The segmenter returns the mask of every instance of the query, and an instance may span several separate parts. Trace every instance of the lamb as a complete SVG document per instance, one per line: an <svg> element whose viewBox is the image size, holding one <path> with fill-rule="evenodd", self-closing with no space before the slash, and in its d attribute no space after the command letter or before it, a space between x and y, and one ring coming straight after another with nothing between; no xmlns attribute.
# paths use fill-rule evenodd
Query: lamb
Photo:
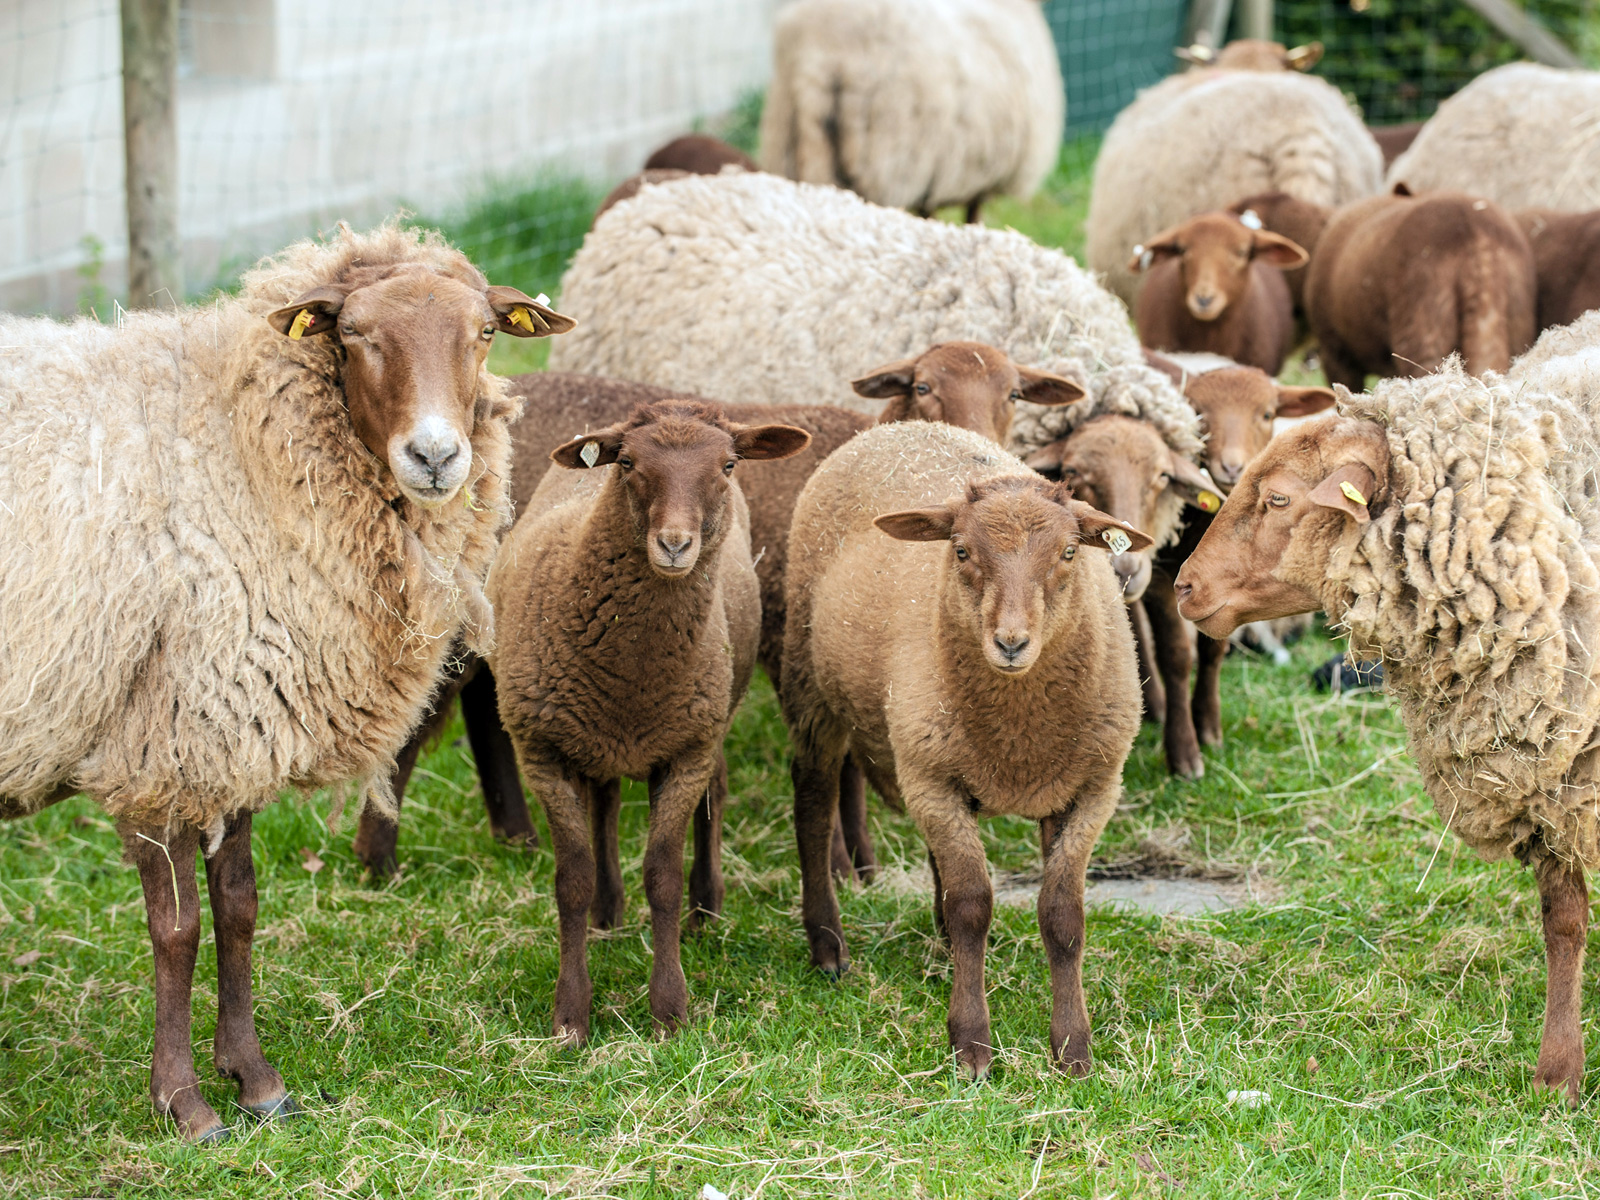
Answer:
<svg viewBox="0 0 1600 1200"><path fill-rule="evenodd" d="M1600 307L1600 210L1581 213L1564 213L1545 208L1523 209L1512 214L1529 242L1533 256L1537 288L1537 326L1541 330L1572 323L1589 310Z"/></svg>
<svg viewBox="0 0 1600 1200"><path fill-rule="evenodd" d="M1182 612L1215 638L1245 621L1319 609L1350 631L1352 654L1381 659L1388 693L1396 699L1427 791L1445 824L1488 861L1512 857L1533 868L1539 886L1549 971L1544 1028L1534 1082L1578 1099L1582 1076L1581 975L1588 910L1585 873L1600 864L1600 751L1594 738L1600 705L1600 514L1592 482L1600 436L1600 313L1549 333L1506 374L1474 379L1453 360L1433 376L1381 383L1369 396L1341 392L1336 414L1309 421L1275 440L1247 469L1176 582Z"/></svg>
<svg viewBox="0 0 1600 1200"><path fill-rule="evenodd" d="M837 451L813 474L797 504L790 545L781 705L796 747L792 770L803 889L802 908L812 965L837 976L850 962L829 867L829 842L841 763L848 752L887 801L904 803L927 841L934 877L935 924L948 938L954 967L947 1031L960 1066L970 1078L986 1075L994 1052L982 975L992 896L976 815L1013 814L1039 821L1045 858L1038 917L1052 976L1051 1060L1060 1069L1080 1076L1090 1071L1090 1029L1081 976L1085 934L1083 896L1086 862L1120 795L1122 767L1139 727L1138 680L1131 635L1105 548L1148 545L1149 537L1076 500L976 434L942 425L904 422L868 430Z"/></svg>
<svg viewBox="0 0 1600 1200"><path fill-rule="evenodd" d="M1278 190L1327 207L1346 204L1378 191L1383 162L1376 142L1339 91L1323 80L1293 73L1213 69L1174 76L1142 92L1111 124L1097 159L1085 231L1087 264L1132 308L1140 280L1126 265L1133 248L1195 213L1223 208L1243 196Z"/></svg>
<svg viewBox="0 0 1600 1200"><path fill-rule="evenodd" d="M282 1078L263 1056L253 1023L250 958L257 902L250 844L252 816L290 787L304 791L364 779L363 798L382 805L394 757L424 709L457 630L481 649L493 640L492 614L479 586L507 512L503 482L514 404L483 365L495 331L534 337L569 329L572 322L512 288L494 286L439 238L391 226L293 246L244 275L240 295L197 309L129 314L117 327L0 316L7 356L0 356L0 452L9 486L0 528L0 817L24 817L81 790L113 817L142 882L154 955L156 1010L151 1099L192 1140L224 1139L228 1129L200 1092L190 1042L191 983L200 934L195 854L203 851L218 951L217 1068L239 1084L239 1106L262 1118L295 1110Z"/></svg>
<svg viewBox="0 0 1600 1200"><path fill-rule="evenodd" d="M1285 192L1278 191L1255 194L1236 201L1226 210L1238 214L1249 226L1259 224L1262 229L1286 238L1302 248L1309 257L1313 255L1332 210L1323 206L1298 199ZM1282 268L1282 277L1288 287L1296 315L1304 317L1304 285L1306 266Z"/></svg>
<svg viewBox="0 0 1600 1200"><path fill-rule="evenodd" d="M496 559L486 587L500 623L500 638L489 662L498 686L500 714L524 775L544 805L555 853L561 956L552 1018L556 1037L580 1044L588 1037L591 995L586 956L587 921L608 928L621 911L622 886L615 848L619 776L650 781L651 824L643 863L654 958L649 987L650 1010L660 1031L673 1032L687 1019L687 990L679 959L685 831L692 814L695 825L690 927L721 910L720 821L727 780L721 745L754 667L760 620L757 578L751 563L748 512L733 474L739 460L783 458L804 448L810 436L792 425L734 425L715 406L685 400L640 405L627 420L572 438L550 456L563 470L546 474Z"/></svg>
<svg viewBox="0 0 1600 1200"><path fill-rule="evenodd" d="M1282 271L1303 266L1310 256L1299 245L1229 211L1199 214L1161 233L1136 250L1129 269L1147 275L1134 309L1140 341L1156 351L1202 352L1223 355L1238 363L1276 375L1291 347L1294 331L1293 303Z"/></svg>
<svg viewBox="0 0 1600 1200"><path fill-rule="evenodd" d="M792 183L764 173L684 178L646 189L634 200L611 211L589 235L563 280L562 306L580 320L579 330L552 346L551 368L632 379L707 396L776 404L834 403L876 416L878 404L848 386L865 364L893 361L935 343L967 339L1000 348L1015 362L1050 372L1087 389L1090 399L1063 408L1018 404L1010 445L1028 451L1061 437L1080 409L1154 414L1183 453L1197 459L1201 449L1192 412L1169 380L1145 363L1123 308L1069 258L1010 232L921 220L873 205L839 189Z"/></svg>
<svg viewBox="0 0 1600 1200"><path fill-rule="evenodd" d="M1600 99L1600 72L1556 69L1529 63L1513 63L1484 72L1440 106L1409 148L1388 168L1388 184L1404 182L1415 191L1456 191L1490 199L1510 209L1545 207L1572 213L1600 208L1600 141L1589 134Z"/></svg>
<svg viewBox="0 0 1600 1200"><path fill-rule="evenodd" d="M1436 370L1449 354L1460 351L1470 372L1502 371L1534 341L1536 290L1533 256L1526 239L1508 213L1492 202L1450 192L1415 196L1401 183L1392 191L1333 212L1317 244L1305 284L1306 306L1329 382L1360 391L1366 375L1425 374Z"/></svg>
<svg viewBox="0 0 1600 1200"><path fill-rule="evenodd" d="M874 202L927 215L946 205L964 205L968 222L977 223L984 200L998 194L1030 197L1056 164L1064 128L1065 93L1051 32L1037 0L795 0L778 14L775 31L774 70L761 123L761 165L767 170L794 180L845 187Z"/></svg>

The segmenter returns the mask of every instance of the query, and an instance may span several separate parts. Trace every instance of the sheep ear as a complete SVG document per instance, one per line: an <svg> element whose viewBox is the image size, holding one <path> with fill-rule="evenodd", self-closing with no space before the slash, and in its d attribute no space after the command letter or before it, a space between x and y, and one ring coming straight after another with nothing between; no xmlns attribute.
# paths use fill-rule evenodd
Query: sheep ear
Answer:
<svg viewBox="0 0 1600 1200"><path fill-rule="evenodd" d="M1324 53L1324 46L1319 40L1287 50L1285 57L1287 64L1296 71L1308 71L1320 61Z"/></svg>
<svg viewBox="0 0 1600 1200"><path fill-rule="evenodd" d="M734 447L737 457L746 460L769 460L787 458L802 451L811 442L811 433L796 426L776 424L763 426L734 426Z"/></svg>
<svg viewBox="0 0 1600 1200"><path fill-rule="evenodd" d="M955 513L949 505L923 510L912 510L883 514L875 518L874 524L887 535L898 540L930 542L950 539Z"/></svg>
<svg viewBox="0 0 1600 1200"><path fill-rule="evenodd" d="M551 452L550 459L557 465L570 469L588 469L615 462L620 452L622 436L620 426L611 426L568 441Z"/></svg>
<svg viewBox="0 0 1600 1200"><path fill-rule="evenodd" d="M1185 458L1174 454L1169 472L1169 489L1184 498L1186 502L1208 513L1215 513L1222 507L1223 499L1220 490L1211 479L1207 472Z"/></svg>
<svg viewBox="0 0 1600 1200"><path fill-rule="evenodd" d="M1080 501L1070 500L1066 505L1078 521L1080 530L1080 544L1116 554L1143 550L1153 545L1153 539L1148 535L1123 522Z"/></svg>
<svg viewBox="0 0 1600 1200"><path fill-rule="evenodd" d="M1252 234L1253 255L1256 260L1287 270L1303 267L1309 260L1309 254L1299 245L1286 237L1259 229Z"/></svg>
<svg viewBox="0 0 1600 1200"><path fill-rule="evenodd" d="M1064 439L1048 444L1030 453L1024 460L1026 465L1041 474L1051 478L1059 478L1062 471Z"/></svg>
<svg viewBox="0 0 1600 1200"><path fill-rule="evenodd" d="M907 359L902 361L882 366L851 382L851 387L857 394L867 398L883 399L910 394L914 380L914 373L917 359Z"/></svg>
<svg viewBox="0 0 1600 1200"><path fill-rule="evenodd" d="M1021 394L1025 401L1044 406L1061 406L1075 403L1085 398L1087 392L1079 384L1055 374L1023 367L1018 367Z"/></svg>
<svg viewBox="0 0 1600 1200"><path fill-rule="evenodd" d="M530 298L518 289L507 286L490 286L487 291L487 299L495 314L495 329L523 338L544 337L568 332L577 325L573 319L556 312L548 306L548 298L542 294L537 298Z"/></svg>
<svg viewBox="0 0 1600 1200"><path fill-rule="evenodd" d="M304 293L292 303L269 314L266 319L276 331L296 341L306 335L319 335L331 332L335 327L336 319L348 295L348 290L339 286L325 285Z"/></svg>
<svg viewBox="0 0 1600 1200"><path fill-rule="evenodd" d="M1147 242L1134 247L1133 253L1128 265L1129 271L1142 272L1159 262L1182 255L1183 251L1178 238L1179 226L1163 231Z"/></svg>
<svg viewBox="0 0 1600 1200"><path fill-rule="evenodd" d="M1336 398L1332 390L1324 387L1291 387L1278 385L1276 389L1278 397L1278 405L1275 415L1281 417L1298 417L1307 416L1323 411L1334 404Z"/></svg>
<svg viewBox="0 0 1600 1200"><path fill-rule="evenodd" d="M1375 482L1373 472L1361 463L1348 463L1339 467L1309 492L1309 498L1319 506L1339 510L1363 524L1370 520L1369 505Z"/></svg>
<svg viewBox="0 0 1600 1200"><path fill-rule="evenodd" d="M1392 186L1391 193L1392 195L1404 197L1411 197L1415 195L1409 184L1403 181L1399 181Z"/></svg>
<svg viewBox="0 0 1600 1200"><path fill-rule="evenodd" d="M1208 65L1216 61L1217 55L1216 51L1211 48L1200 43L1195 43L1186 47L1175 47L1173 51L1175 57L1192 64L1201 65Z"/></svg>

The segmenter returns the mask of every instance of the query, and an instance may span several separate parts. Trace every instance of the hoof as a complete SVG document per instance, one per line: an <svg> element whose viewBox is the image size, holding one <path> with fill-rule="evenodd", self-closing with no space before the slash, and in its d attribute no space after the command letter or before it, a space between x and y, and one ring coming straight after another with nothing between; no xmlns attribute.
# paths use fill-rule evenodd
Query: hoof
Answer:
<svg viewBox="0 0 1600 1200"><path fill-rule="evenodd" d="M992 1060L988 1060L976 1065L965 1062L958 1059L957 1070L959 1078L965 1083L976 1084L987 1082L990 1077Z"/></svg>
<svg viewBox="0 0 1600 1200"><path fill-rule="evenodd" d="M258 1119L264 1121L289 1118L301 1114L302 1109L290 1094L286 1093L276 1100L266 1101L255 1104L240 1104L241 1108Z"/></svg>
<svg viewBox="0 0 1600 1200"><path fill-rule="evenodd" d="M1197 757L1191 762L1175 762L1169 761L1169 771L1172 775L1189 780L1197 780L1204 777L1205 771L1203 760Z"/></svg>
<svg viewBox="0 0 1600 1200"><path fill-rule="evenodd" d="M1536 1095L1554 1094L1562 1097L1570 1108L1577 1108L1580 1104L1581 1082L1581 1071L1566 1073L1540 1070L1536 1072L1533 1083L1533 1089Z"/></svg>
<svg viewBox="0 0 1600 1200"><path fill-rule="evenodd" d="M209 1146L218 1145L229 1140L232 1134L229 1126L219 1123L194 1136L192 1140L197 1145Z"/></svg>

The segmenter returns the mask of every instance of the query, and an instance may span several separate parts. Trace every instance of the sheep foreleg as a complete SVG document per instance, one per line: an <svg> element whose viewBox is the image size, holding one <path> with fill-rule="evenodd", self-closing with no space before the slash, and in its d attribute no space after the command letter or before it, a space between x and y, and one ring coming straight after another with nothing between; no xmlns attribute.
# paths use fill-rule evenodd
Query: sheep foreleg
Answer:
<svg viewBox="0 0 1600 1200"><path fill-rule="evenodd" d="M984 981L987 934L992 917L993 895L976 819L963 798L950 796L947 803L921 803L912 808L911 785L906 785L908 804L923 831L936 867L937 898L952 959L952 987L947 1022L948 1036L962 1073L973 1080L987 1077L993 1057L991 1026Z"/></svg>
<svg viewBox="0 0 1600 1200"><path fill-rule="evenodd" d="M500 720L496 685L492 673L485 662L465 684L461 692L462 715L477 769L492 834L497 838L531 847L538 846L539 840L524 794L513 745Z"/></svg>
<svg viewBox="0 0 1600 1200"><path fill-rule="evenodd" d="M1213 639L1200 632L1197 637L1198 647L1198 666L1191 703L1191 716L1199 742L1203 746L1221 746L1223 739L1220 706L1220 679L1222 662L1227 650L1227 642Z"/></svg>
<svg viewBox="0 0 1600 1200"><path fill-rule="evenodd" d="M596 885L589 912L590 922L597 929L613 929L620 923L625 907L625 893L621 875L619 842L620 780L607 781L585 780L582 786L587 798L593 852L596 864Z"/></svg>
<svg viewBox="0 0 1600 1200"><path fill-rule="evenodd" d="M707 918L721 915L725 893L721 867L722 829L723 811L727 795L728 775L725 757L719 748L711 779L704 796L696 805L694 815L694 850L690 875L688 929L692 932L699 930Z"/></svg>
<svg viewBox="0 0 1600 1200"><path fill-rule="evenodd" d="M684 889L683 851L686 832L696 806L702 802L714 771L716 750L710 747L702 754L687 756L650 773L650 822L643 867L645 893L651 910L652 942L652 968L649 986L650 1007L659 1033L666 1035L674 1033L688 1020L687 987L680 960L681 923Z"/></svg>
<svg viewBox="0 0 1600 1200"><path fill-rule="evenodd" d="M838 803L837 793L842 757L825 758L802 746L797 746L791 768L794 796L794 813L802 882L802 919L809 943L811 964L835 978L849 969L849 959L830 867L830 850Z"/></svg>
<svg viewBox="0 0 1600 1200"><path fill-rule="evenodd" d="M1051 974L1052 992L1051 1040L1052 1060L1059 1069L1080 1077L1089 1074L1093 1063L1090 1048L1091 1028L1081 979L1086 935L1084 902L1086 866L1100 829L1075 808L1069 815L1046 818L1040 822L1045 863L1038 903L1038 919Z"/></svg>
<svg viewBox="0 0 1600 1200"><path fill-rule="evenodd" d="M1584 1051L1581 1024L1583 962L1589 913L1587 892L1582 866L1565 864L1550 856L1536 864L1547 959L1547 998L1543 1031L1534 1081L1536 1087L1565 1092L1568 1102L1575 1106L1579 1100L1584 1062Z"/></svg>
<svg viewBox="0 0 1600 1200"><path fill-rule="evenodd" d="M1186 629L1179 614L1171 578L1158 571L1142 599L1152 631L1156 661L1162 678L1166 707L1163 738L1168 769L1173 774L1192 779L1204 776L1204 765L1192 719L1189 699L1190 677L1193 659Z"/></svg>
<svg viewBox="0 0 1600 1200"><path fill-rule="evenodd" d="M570 780L548 764L526 763L530 784L545 806L555 859L560 961L554 999L553 1036L572 1045L581 1045L588 1038L593 986L587 968L588 919L595 892L596 867L590 845L587 806Z"/></svg>
<svg viewBox="0 0 1600 1200"><path fill-rule="evenodd" d="M836 874L868 884L872 882L876 873L875 850L867 823L865 784L864 776L851 757L847 754L840 772L838 820L835 829L834 869ZM844 853L842 863L840 856L841 847Z"/></svg>

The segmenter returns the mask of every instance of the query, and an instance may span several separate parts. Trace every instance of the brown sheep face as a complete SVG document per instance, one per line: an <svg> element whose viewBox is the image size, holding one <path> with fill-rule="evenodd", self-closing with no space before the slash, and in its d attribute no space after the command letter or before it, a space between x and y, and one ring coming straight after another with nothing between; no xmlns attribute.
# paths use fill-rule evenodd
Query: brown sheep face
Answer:
<svg viewBox="0 0 1600 1200"><path fill-rule="evenodd" d="M948 541L946 602L953 605L989 666L1002 675L1021 676L1033 666L1055 632L1075 614L1063 596L1081 550L1110 551L1112 544L1144 549L1152 542L1145 534L1071 497L1065 486L1040 479L1002 478L970 486L964 499L933 508L880 515L874 523L892 538L909 541Z"/></svg>
<svg viewBox="0 0 1600 1200"><path fill-rule="evenodd" d="M1057 475L1073 496L1134 528L1160 528L1159 511L1164 504L1198 503L1216 508L1221 501L1208 477L1196 466L1172 451L1150 423L1122 415L1107 415L1088 421L1065 438L1045 446L1028 457L1027 464L1047 475ZM1128 604L1142 597L1153 571L1153 551L1131 546L1113 555L1112 562Z"/></svg>
<svg viewBox="0 0 1600 1200"><path fill-rule="evenodd" d="M1332 390L1322 387L1284 387L1256 367L1224 368L1189 377L1183 391L1199 416L1207 442L1205 466L1224 494L1238 482L1247 463L1264 450L1272 439L1275 417L1306 417L1330 407L1336 399Z"/></svg>
<svg viewBox="0 0 1600 1200"><path fill-rule="evenodd" d="M910 420L942 422L967 429L1005 445L1017 400L1050 406L1074 403L1086 395L1083 388L1061 376L1015 365L1004 351L975 341L936 344L917 357L883 366L852 382L852 388L863 397L889 400L879 418L880 423Z"/></svg>
<svg viewBox="0 0 1600 1200"><path fill-rule="evenodd" d="M629 420L567 442L551 453L552 462L570 469L590 469L614 463L618 469L615 478L624 495L637 546L643 551L652 570L662 578L677 579L690 574L706 547L719 546L727 526L731 479L739 459L780 459L801 451L810 442L809 432L790 425L746 426L727 421L718 407L695 402L665 401L639 406Z"/></svg>
<svg viewBox="0 0 1600 1200"><path fill-rule="evenodd" d="M1315 611L1322 607L1322 591L1332 550L1355 526L1370 520L1369 506L1387 487L1389 453L1383 429L1374 423L1329 415L1283 433L1250 463L1174 583L1181 613L1210 637L1224 639L1242 624Z"/></svg>
<svg viewBox="0 0 1600 1200"><path fill-rule="evenodd" d="M1244 297L1250 284L1252 264L1258 262L1285 270L1301 267L1309 260L1306 251L1285 237L1245 225L1236 213L1210 212L1193 217L1163 232L1141 247L1136 247L1129 265L1132 271L1144 271L1154 264L1175 258L1180 259L1186 307L1193 319L1206 322L1216 320Z"/></svg>
<svg viewBox="0 0 1600 1200"><path fill-rule="evenodd" d="M438 507L453 498L470 476L473 456L471 439L484 380L483 365L496 331L523 337L541 337L570 330L576 323L511 287L481 287L413 265L353 272L347 280L315 289L268 316L269 323L290 339L331 335L343 352L342 380L353 430L369 450L386 464L404 494L424 507Z"/></svg>

